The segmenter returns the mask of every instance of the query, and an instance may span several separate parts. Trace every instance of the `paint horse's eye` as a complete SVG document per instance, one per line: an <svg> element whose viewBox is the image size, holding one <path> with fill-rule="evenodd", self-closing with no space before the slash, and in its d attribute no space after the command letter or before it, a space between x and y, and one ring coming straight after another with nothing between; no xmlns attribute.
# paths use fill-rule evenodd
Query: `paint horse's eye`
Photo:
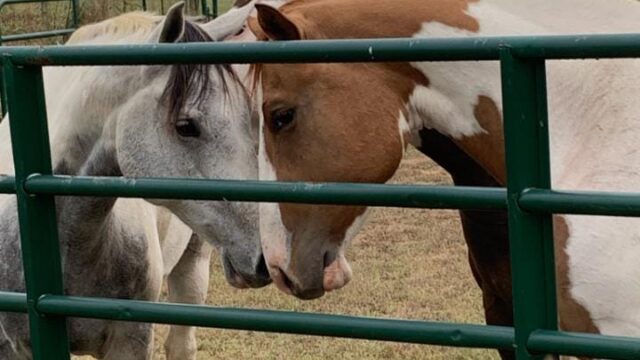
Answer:
<svg viewBox="0 0 640 360"><path fill-rule="evenodd" d="M175 128L178 134L182 137L200 137L200 130L192 118L182 118L177 120L175 124Z"/></svg>
<svg viewBox="0 0 640 360"><path fill-rule="evenodd" d="M246 25L243 25L241 29L234 34L234 36L238 36L242 34L246 29Z"/></svg>
<svg viewBox="0 0 640 360"><path fill-rule="evenodd" d="M272 112L271 117L271 123L270 121L272 131L277 132L288 126L293 123L295 116L295 111L292 107L288 109L282 109Z"/></svg>

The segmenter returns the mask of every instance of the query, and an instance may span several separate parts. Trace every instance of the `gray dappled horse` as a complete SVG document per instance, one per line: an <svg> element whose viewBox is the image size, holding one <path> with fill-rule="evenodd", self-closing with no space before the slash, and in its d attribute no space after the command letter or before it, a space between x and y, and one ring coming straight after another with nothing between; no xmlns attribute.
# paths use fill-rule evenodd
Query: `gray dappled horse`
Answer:
<svg viewBox="0 0 640 360"><path fill-rule="evenodd" d="M53 163L56 173L72 175L146 177L180 177L246 179L257 178L256 143L248 95L230 66L176 65L172 66L68 67L44 68ZM77 197L58 197L56 201L66 294L98 297L158 300L163 275L168 277L169 301L203 303L206 296L211 249L207 243L219 246L227 279L235 287L259 287L270 283L260 248L256 205L235 202L173 201ZM132 13L79 29L68 42L75 45L89 45L210 41L222 39L234 32L234 21L227 16L201 26L184 19L182 3L171 8L165 18L143 13ZM150 359L152 350L152 326L148 324L85 319L68 319L72 352L107 359ZM25 292L21 260L15 196L0 196L0 290ZM26 314L0 313L0 359L31 358ZM194 359L196 350L194 328L173 326L166 343L168 357L172 359ZM0 173L14 173L7 119L0 124Z"/></svg>

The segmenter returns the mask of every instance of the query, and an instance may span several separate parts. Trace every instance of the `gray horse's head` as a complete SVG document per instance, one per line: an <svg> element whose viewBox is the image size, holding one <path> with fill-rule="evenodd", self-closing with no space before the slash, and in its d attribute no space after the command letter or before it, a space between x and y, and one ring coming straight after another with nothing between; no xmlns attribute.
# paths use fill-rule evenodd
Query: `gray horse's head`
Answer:
<svg viewBox="0 0 640 360"><path fill-rule="evenodd" d="M84 99L84 108L90 102L116 105L114 110L107 110L102 139L111 139L121 173L127 177L181 177L227 179L257 179L256 128L248 94L231 67L224 65L175 65L159 66L98 68L83 80L91 89L102 88ZM148 200L155 204L167 208L202 238L220 249L227 278L230 283L238 287L258 287L271 282L263 259L259 238L258 205L249 203L176 200ZM201 26L184 18L182 3L170 8L166 17L157 23L154 29L146 35L147 42L162 43L206 42L216 40Z"/></svg>

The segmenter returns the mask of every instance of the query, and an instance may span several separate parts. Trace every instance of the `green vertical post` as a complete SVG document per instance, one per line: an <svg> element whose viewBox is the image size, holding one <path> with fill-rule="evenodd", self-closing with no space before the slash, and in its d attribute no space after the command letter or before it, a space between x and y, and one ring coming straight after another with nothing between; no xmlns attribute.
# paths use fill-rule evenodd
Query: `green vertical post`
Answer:
<svg viewBox="0 0 640 360"><path fill-rule="evenodd" d="M142 9L145 11L147 11L147 2L146 0L142 0Z"/></svg>
<svg viewBox="0 0 640 360"><path fill-rule="evenodd" d="M211 16L212 18L216 18L218 15L218 10L219 12L218 5L218 0L212 0L212 7Z"/></svg>
<svg viewBox="0 0 640 360"><path fill-rule="evenodd" d="M507 182L509 225L516 348L517 359L542 359L544 354L532 354L527 351L526 345L531 332L538 329L557 329L557 315L553 242L552 217L548 214L533 214L524 212L518 205L519 194L526 188L550 188L550 170L547 107L545 61L541 59L530 60L517 58L507 47L501 50L501 68L507 171Z"/></svg>
<svg viewBox="0 0 640 360"><path fill-rule="evenodd" d="M78 10L79 12L78 0L71 0L72 14L72 22L73 20L72 28L78 28L79 26L79 17Z"/></svg>
<svg viewBox="0 0 640 360"><path fill-rule="evenodd" d="M4 80L4 71L2 64L3 60L4 59L0 58L0 99L1 117L4 117L8 110L8 106L6 94L6 86ZM0 25L0 46L3 46L2 35L2 30Z"/></svg>
<svg viewBox="0 0 640 360"><path fill-rule="evenodd" d="M202 0L200 1L200 5L201 9L200 10L202 15L208 17L209 17L209 12L207 7L207 3L206 0Z"/></svg>
<svg viewBox="0 0 640 360"><path fill-rule="evenodd" d="M44 294L63 294L63 281L56 220L54 196L34 196L27 194L22 185L28 176L35 173L44 174L52 173L43 81L42 68L34 66L14 66L9 59L5 59L4 65L7 84L9 105L11 109L10 125L17 187L18 210L24 271L26 286L31 343L34 359L38 360L53 359L70 359L65 317L45 316L36 311L37 300Z"/></svg>
<svg viewBox="0 0 640 360"><path fill-rule="evenodd" d="M2 64L3 60L1 58L0 60L0 99L1 115L2 119L8 111L7 90L6 84L4 78L4 70Z"/></svg>

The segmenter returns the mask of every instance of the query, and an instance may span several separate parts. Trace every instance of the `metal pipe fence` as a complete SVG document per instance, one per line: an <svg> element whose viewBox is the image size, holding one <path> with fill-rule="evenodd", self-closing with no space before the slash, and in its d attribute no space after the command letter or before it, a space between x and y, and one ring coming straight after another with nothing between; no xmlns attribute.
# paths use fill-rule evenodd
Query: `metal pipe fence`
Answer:
<svg viewBox="0 0 640 360"><path fill-rule="evenodd" d="M637 359L640 355L640 339L562 332L557 329L557 318L551 213L640 216L640 195L600 192L559 192L550 187L545 60L553 59L640 57L640 35L575 36L432 39L339 40L234 44L180 44L90 47L0 48L7 79L16 176L0 178L0 193L13 193L17 196L27 294L0 293L0 311L28 312L34 359L69 359L69 352L65 318L69 316L164 323L275 332L396 341L453 346L514 349L518 359L541 359L547 354L603 357L617 359ZM69 177L52 175L41 66L170 64L179 63L249 63L420 61L458 61L462 60L500 61L501 70L508 180L506 189L464 188L420 185L320 184L188 179L138 179ZM232 309L65 296L62 290L62 279L53 199L55 195L87 196L112 196L278 202L470 209L507 209L510 234L515 328L462 324L376 319L320 314L304 314L264 310Z"/></svg>

